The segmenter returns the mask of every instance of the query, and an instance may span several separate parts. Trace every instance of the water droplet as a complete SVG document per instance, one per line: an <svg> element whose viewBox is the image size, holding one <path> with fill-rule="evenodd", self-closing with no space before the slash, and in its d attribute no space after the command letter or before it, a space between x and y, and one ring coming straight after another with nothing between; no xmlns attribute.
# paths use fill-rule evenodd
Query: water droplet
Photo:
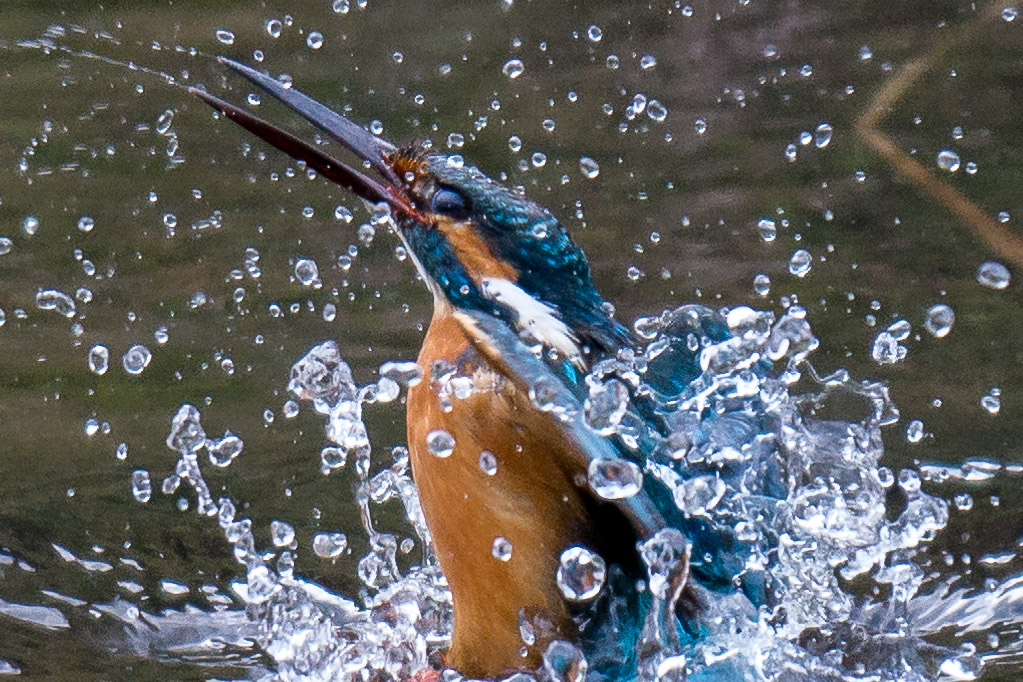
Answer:
<svg viewBox="0 0 1023 682"><path fill-rule="evenodd" d="M859 48L858 57L859 61L864 62L870 61L873 57L872 48L868 45L864 45Z"/></svg>
<svg viewBox="0 0 1023 682"><path fill-rule="evenodd" d="M626 109L626 118L630 120L643 113L647 106L648 100L645 94L641 93L637 93Z"/></svg>
<svg viewBox="0 0 1023 682"><path fill-rule="evenodd" d="M960 493L955 495L954 494L953 502L956 508L960 511L969 511L973 506L973 497L968 493Z"/></svg>
<svg viewBox="0 0 1023 682"><path fill-rule="evenodd" d="M707 128L707 124L704 118L697 118L694 122L694 130L697 135L702 135L706 132Z"/></svg>
<svg viewBox="0 0 1023 682"><path fill-rule="evenodd" d="M645 70L649 70L654 68L657 64L657 60L653 55L645 54L640 59L640 65L641 69Z"/></svg>
<svg viewBox="0 0 1023 682"><path fill-rule="evenodd" d="M459 149L464 146L465 139L463 134L458 132L452 132L448 135L446 143L448 148Z"/></svg>
<svg viewBox="0 0 1023 682"><path fill-rule="evenodd" d="M980 400L981 407L988 413L992 415L995 415L999 413L1001 405L1001 401L999 396L994 394L993 390L991 394L983 396Z"/></svg>
<svg viewBox="0 0 1023 682"><path fill-rule="evenodd" d="M951 330L955 320L955 315L953 309L947 305L943 304L936 304L927 310L924 321L924 327L930 334L936 338L942 338L948 335Z"/></svg>
<svg viewBox="0 0 1023 682"><path fill-rule="evenodd" d="M579 167L581 174L588 179L595 179L600 174L600 168L597 161L590 157L584 156L580 158Z"/></svg>
<svg viewBox="0 0 1023 682"><path fill-rule="evenodd" d="M646 108L647 114L650 118L658 122L662 122L667 118L668 112L667 108L657 99L651 99L648 103Z"/></svg>
<svg viewBox="0 0 1023 682"><path fill-rule="evenodd" d="M806 249L799 249L793 253L790 259L788 268L790 273L798 277L805 277L810 271L812 267L812 256Z"/></svg>
<svg viewBox="0 0 1023 682"><path fill-rule="evenodd" d="M327 322L333 322L336 318L337 310L335 304L330 302L324 304L322 311L322 318Z"/></svg>
<svg viewBox="0 0 1023 682"><path fill-rule="evenodd" d="M489 476L492 476L496 474L498 465L496 457L492 452L485 450L480 453L479 460L480 469Z"/></svg>
<svg viewBox="0 0 1023 682"><path fill-rule="evenodd" d="M936 161L939 168L946 171L954 173L960 168L960 157L955 151L944 149L938 153Z"/></svg>
<svg viewBox="0 0 1023 682"><path fill-rule="evenodd" d="M509 561L512 555L513 546L511 542L504 537L498 536L493 542L491 552L493 557L503 562Z"/></svg>
<svg viewBox="0 0 1023 682"><path fill-rule="evenodd" d="M400 387L398 383L392 379L387 377L380 377L377 382L376 389L375 402L383 404L392 402L400 396Z"/></svg>
<svg viewBox="0 0 1023 682"><path fill-rule="evenodd" d="M556 582L563 596L568 600L578 602L591 600L598 595L604 584L606 576L606 564L602 557L583 547L573 546L562 552L556 575Z"/></svg>
<svg viewBox="0 0 1023 682"><path fill-rule="evenodd" d="M347 223L351 223L354 217L350 209L343 205L338 205L334 211L334 219Z"/></svg>
<svg viewBox="0 0 1023 682"><path fill-rule="evenodd" d="M772 219L764 217L757 222L757 229L763 242L771 242L775 240L777 235L777 229L776 222Z"/></svg>
<svg viewBox="0 0 1023 682"><path fill-rule="evenodd" d="M404 59L404 54L400 51L396 50L392 52L392 57L393 61L397 64L401 64Z"/></svg>
<svg viewBox="0 0 1023 682"><path fill-rule="evenodd" d="M295 530L292 525L280 520L271 520L271 538L275 547L287 547L293 543L295 539Z"/></svg>
<svg viewBox="0 0 1023 682"><path fill-rule="evenodd" d="M0 236L0 255L5 255L11 252L13 248L13 241L8 237L4 236Z"/></svg>
<svg viewBox="0 0 1023 682"><path fill-rule="evenodd" d="M908 338L911 332L911 326L909 322L903 319L900 319L890 325L886 331L891 334L896 341L903 341Z"/></svg>
<svg viewBox="0 0 1023 682"><path fill-rule="evenodd" d="M294 274L299 283L305 286L315 286L321 284L319 277L318 267L314 260L310 259L298 259L294 266Z"/></svg>
<svg viewBox="0 0 1023 682"><path fill-rule="evenodd" d="M607 56L606 61L606 68L610 70L617 70L620 65L620 59L616 54L612 53Z"/></svg>
<svg viewBox="0 0 1023 682"><path fill-rule="evenodd" d="M22 231L27 236L34 236L38 231L40 224L39 219L34 216L27 216L22 223Z"/></svg>
<svg viewBox="0 0 1023 682"><path fill-rule="evenodd" d="M773 44L766 44L762 50L762 54L765 58L771 60L779 58L779 52L777 46Z"/></svg>
<svg viewBox="0 0 1023 682"><path fill-rule="evenodd" d="M320 49L324 43L324 38L322 33L318 31L311 31L307 36L306 42L308 47L314 50Z"/></svg>
<svg viewBox="0 0 1023 682"><path fill-rule="evenodd" d="M786 146L785 153L785 157L788 162L793 163L797 160L797 155L798 149L795 143L790 143Z"/></svg>
<svg viewBox="0 0 1023 682"><path fill-rule="evenodd" d="M615 379L611 379L603 383L595 383L590 386L589 394L584 402L584 416L586 424L600 435L609 436L615 433L628 408L629 402L629 395L628 390L622 382ZM660 318L652 318L658 321Z"/></svg>
<svg viewBox="0 0 1023 682"><path fill-rule="evenodd" d="M88 355L88 364L90 371L98 375L105 374L109 366L109 351L104 345L97 344L90 349Z"/></svg>
<svg viewBox="0 0 1023 682"><path fill-rule="evenodd" d="M688 554L688 543L682 533L673 528L664 528L640 545L640 553L643 560L646 565L649 577L648 586L652 594L657 598L662 600L666 599L675 577L684 569L686 558Z"/></svg>
<svg viewBox="0 0 1023 682"><path fill-rule="evenodd" d="M403 362L386 362L380 366L379 373L381 377L386 377L391 379L400 385L411 386L418 384L422 376L422 371L417 363L412 361L407 361Z"/></svg>
<svg viewBox="0 0 1023 682"><path fill-rule="evenodd" d="M326 446L321 451L320 456L321 464L325 474L328 471L340 468L346 464L347 458L347 451L338 447L330 446Z"/></svg>
<svg viewBox="0 0 1023 682"><path fill-rule="evenodd" d="M220 42L226 45L230 45L234 43L235 39L235 36L233 32L227 29L217 29L215 33L216 39Z"/></svg>
<svg viewBox="0 0 1023 682"><path fill-rule="evenodd" d="M541 152L534 152L531 157L531 161L532 165L536 168L542 168L546 164L547 158L545 154Z"/></svg>
<svg viewBox="0 0 1023 682"><path fill-rule="evenodd" d="M78 221L77 228L81 231L86 233L92 231L95 225L94 219L88 216L82 216Z"/></svg>
<svg viewBox="0 0 1023 682"><path fill-rule="evenodd" d="M201 425L201 416L197 408L187 403L181 406L173 418L170 431L166 440L166 444L169 449L182 453L194 453L206 446L206 435Z"/></svg>
<svg viewBox="0 0 1023 682"><path fill-rule="evenodd" d="M1018 11L1016 7L1012 6L1005 6L1002 11L1001 16L1004 21L1010 23L1016 19L1018 15Z"/></svg>
<svg viewBox="0 0 1023 682"><path fill-rule="evenodd" d="M768 275L761 273L754 276L753 285L754 290L759 296L766 297L770 291L771 281Z"/></svg>
<svg viewBox="0 0 1023 682"><path fill-rule="evenodd" d="M283 26L281 21L275 18L274 19L270 19L266 22L265 27L268 34L273 38L278 38L281 34Z"/></svg>
<svg viewBox="0 0 1023 682"><path fill-rule="evenodd" d="M906 440L910 443L917 443L921 441L924 435L924 426L922 421L918 420L913 420L908 425L906 431Z"/></svg>
<svg viewBox="0 0 1023 682"><path fill-rule="evenodd" d="M871 349L871 356L874 361L880 365L891 364L897 363L905 357L907 353L907 349L899 344L897 340L892 334L887 331L882 331L874 339Z"/></svg>
<svg viewBox="0 0 1023 682"><path fill-rule="evenodd" d="M350 10L350 4L349 0L334 0L332 4L332 8L335 13L343 14L347 14Z"/></svg>
<svg viewBox="0 0 1023 682"><path fill-rule="evenodd" d="M229 466L238 455L242 452L244 444L241 438L227 431L222 438L215 440L208 441L206 444L210 461L214 465L221 468Z"/></svg>
<svg viewBox="0 0 1023 682"><path fill-rule="evenodd" d="M1011 217L1010 213L1007 211L1001 211L997 214L997 218L1000 223L1006 223L1010 221Z"/></svg>
<svg viewBox="0 0 1023 682"><path fill-rule="evenodd" d="M427 448L429 452L435 456L442 458L448 457L453 453L455 446L455 439L450 433L444 430L433 430L427 436Z"/></svg>
<svg viewBox="0 0 1023 682"><path fill-rule="evenodd" d="M543 655L543 662L547 677L552 682L582 682L587 678L588 664L581 650L569 642L562 640L554 640L547 647Z"/></svg>
<svg viewBox="0 0 1023 682"><path fill-rule="evenodd" d="M167 109L159 115L155 128L155 129L158 134L165 135L170 131L172 124L175 110ZM150 195L151 204L156 201L155 192Z"/></svg>
<svg viewBox="0 0 1023 682"><path fill-rule="evenodd" d="M515 79L522 75L525 69L523 62L519 58L514 58L507 61L502 68L504 75L511 79Z"/></svg>
<svg viewBox="0 0 1023 682"><path fill-rule="evenodd" d="M588 466L588 481L591 488L596 494L605 499L612 500L628 498L638 493L642 486L643 475L638 465L625 459L593 459Z"/></svg>
<svg viewBox="0 0 1023 682"><path fill-rule="evenodd" d="M38 290L35 299L36 306L41 310L52 310L68 318L74 317L76 310L76 305L73 298L59 290L54 289Z"/></svg>
<svg viewBox="0 0 1023 682"><path fill-rule="evenodd" d="M602 29L596 25L591 25L587 31L587 36L590 41L595 43L601 41L603 34Z"/></svg>
<svg viewBox="0 0 1023 682"><path fill-rule="evenodd" d="M140 503L146 503L151 499L152 489L151 480L148 471L144 470L135 470L132 475L131 481L133 497Z"/></svg>
<svg viewBox="0 0 1023 682"><path fill-rule="evenodd" d="M152 355L148 348L140 344L135 344L122 356L122 365L125 371L132 375L138 375L142 373L151 361Z"/></svg>
<svg viewBox="0 0 1023 682"><path fill-rule="evenodd" d="M314 535L312 541L313 552L319 557L325 559L337 558L347 547L347 538L345 534L340 532L330 532L332 533L321 532Z"/></svg>
<svg viewBox="0 0 1023 682"><path fill-rule="evenodd" d="M543 120L542 125L543 129L547 132L550 133L554 131L556 126L556 122L552 118L547 118Z"/></svg>
<svg viewBox="0 0 1023 682"><path fill-rule="evenodd" d="M828 123L822 122L818 124L815 130L814 137L814 145L818 148L826 148L831 141L833 134L833 127Z"/></svg>
<svg viewBox="0 0 1023 682"><path fill-rule="evenodd" d="M726 489L724 482L717 476L704 475L685 479L676 487L673 493L674 502L678 508L690 516L708 516L710 511L714 509L724 496Z"/></svg>
<svg viewBox="0 0 1023 682"><path fill-rule="evenodd" d="M991 289L1000 290L1007 288L1010 282L1011 276L1009 270L1003 265L996 262L988 261L981 264L978 269L977 276L977 281L982 285Z"/></svg>

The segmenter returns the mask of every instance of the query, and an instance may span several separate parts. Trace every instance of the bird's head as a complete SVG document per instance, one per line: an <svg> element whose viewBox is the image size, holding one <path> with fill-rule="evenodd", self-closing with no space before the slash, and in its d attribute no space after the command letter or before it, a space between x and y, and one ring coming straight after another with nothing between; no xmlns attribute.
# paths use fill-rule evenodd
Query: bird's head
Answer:
<svg viewBox="0 0 1023 682"><path fill-rule="evenodd" d="M399 235L434 296L436 307L474 310L501 318L524 336L543 346L551 353L578 365L585 364L588 358L629 341L629 332L612 318L609 309L593 285L586 257L550 211L461 161L460 157L439 153L420 143L399 147L369 132L304 94L242 64L222 58L225 63L336 139L358 157L360 162L351 166L327 154L324 148L311 144L205 91L193 89L194 94L258 136L371 203L388 205Z"/></svg>

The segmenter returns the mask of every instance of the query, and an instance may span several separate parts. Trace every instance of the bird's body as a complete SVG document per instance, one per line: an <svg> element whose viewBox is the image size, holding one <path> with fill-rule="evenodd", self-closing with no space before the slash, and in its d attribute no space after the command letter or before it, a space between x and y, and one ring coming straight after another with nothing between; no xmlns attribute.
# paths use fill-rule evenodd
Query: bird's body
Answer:
<svg viewBox="0 0 1023 682"><path fill-rule="evenodd" d="M581 632L572 610L559 590L555 579L560 553L570 545L586 546L610 559L615 545L630 547L636 536L612 506L596 504L580 483L587 473L568 464L579 459L566 456L554 417L538 413L523 390L491 365L472 343L472 333L441 307L432 320L418 361L426 378L445 371L460 379L467 396L452 399L438 377L425 380L410 390L408 401L408 433L413 473L441 567L448 580L455 606L453 643L446 662L470 677L494 677L519 669L535 669L546 646L554 639L577 640ZM448 433L454 440L453 452L441 457L429 450L430 433Z"/></svg>
<svg viewBox="0 0 1023 682"><path fill-rule="evenodd" d="M423 377L408 393L407 428L413 474L436 551L453 596L455 626L447 662L470 677L495 677L517 670L536 670L547 646L556 639L581 644L593 667L614 678L635 675L635 646L641 635L677 638L676 604L690 617L698 609L683 535L649 551L664 573L659 596L637 587L648 577L637 548L667 526L681 529L701 559L693 570L702 583L714 587L729 586L732 574L717 558L718 540L682 517L660 480L639 473L647 431L656 437L658 414L650 407L629 407L635 442L630 446L597 434L584 423L582 413L588 390L584 377L597 361L634 348L633 335L617 322L592 283L586 257L551 212L470 167L416 144L400 148L369 134L310 98L241 64L224 62L331 134L381 176L379 181L240 109L202 91L194 93L237 122L335 182L371 201L390 205L397 232L434 297L434 314L418 359ZM577 602L558 585L561 553L577 546L595 554L608 568L601 595ZM600 494L587 471L609 463L641 479L626 495ZM686 349L685 334L712 335L692 315L682 323L694 326L662 349L663 357L687 358L678 367L692 367L692 347ZM636 400L641 385L616 382ZM677 371L669 379L673 386L684 380ZM668 621L651 625L650 613ZM653 370L647 380L658 386Z"/></svg>

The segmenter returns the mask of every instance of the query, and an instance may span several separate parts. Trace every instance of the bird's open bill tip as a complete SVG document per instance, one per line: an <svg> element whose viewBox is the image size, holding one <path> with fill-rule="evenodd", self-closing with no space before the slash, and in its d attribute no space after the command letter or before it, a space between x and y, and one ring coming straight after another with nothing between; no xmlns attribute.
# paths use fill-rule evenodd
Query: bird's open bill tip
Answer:
<svg viewBox="0 0 1023 682"><path fill-rule="evenodd" d="M228 66L329 134L382 175L386 185L350 165L330 156L316 146L251 113L240 107L197 87L189 87L188 91L250 132L294 158L302 161L328 179L373 203L385 202L393 209L406 215L415 215L415 210L410 201L399 192L398 178L384 158L396 148L391 143L375 136L351 121L301 92L285 86L278 81L245 65L225 57L218 57L219 62Z"/></svg>

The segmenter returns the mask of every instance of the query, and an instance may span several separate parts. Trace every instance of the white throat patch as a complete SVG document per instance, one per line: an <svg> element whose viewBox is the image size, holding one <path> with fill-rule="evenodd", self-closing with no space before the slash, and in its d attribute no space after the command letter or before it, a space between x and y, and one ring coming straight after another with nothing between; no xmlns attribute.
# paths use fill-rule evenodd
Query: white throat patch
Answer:
<svg viewBox="0 0 1023 682"><path fill-rule="evenodd" d="M517 330L531 336L546 347L553 348L566 358L573 362L579 362L582 354L576 337L560 317L556 309L533 297L514 283L502 278L484 277L480 282L482 294L488 299L515 313Z"/></svg>

